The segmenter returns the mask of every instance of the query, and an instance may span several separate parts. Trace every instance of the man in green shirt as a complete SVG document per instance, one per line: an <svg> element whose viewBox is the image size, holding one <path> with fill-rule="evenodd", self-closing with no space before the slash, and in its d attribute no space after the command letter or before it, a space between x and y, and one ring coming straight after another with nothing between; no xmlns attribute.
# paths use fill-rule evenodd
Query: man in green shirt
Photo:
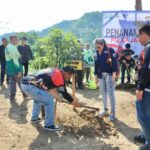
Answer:
<svg viewBox="0 0 150 150"><path fill-rule="evenodd" d="M90 81L89 80L91 69L90 70L91 65L95 64L94 63L94 59L93 52L90 48L90 46L91 45L87 44L85 45L85 49L83 53L84 61L84 68L86 75L86 82Z"/></svg>
<svg viewBox="0 0 150 150"><path fill-rule="evenodd" d="M10 80L10 100L15 100L16 92L16 82L20 88L20 86L22 75L22 66L20 62L19 63L20 57L20 55L17 48L18 41L17 36L11 36L10 39L10 45L9 43L5 50L6 64L6 69L8 76L9 74ZM26 96L23 92L23 96L26 97Z"/></svg>

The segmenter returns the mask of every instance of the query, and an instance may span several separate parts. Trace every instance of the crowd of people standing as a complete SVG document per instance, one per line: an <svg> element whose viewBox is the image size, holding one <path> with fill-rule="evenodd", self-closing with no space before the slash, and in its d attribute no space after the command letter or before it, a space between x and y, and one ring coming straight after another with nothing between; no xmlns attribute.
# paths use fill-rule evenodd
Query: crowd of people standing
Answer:
<svg viewBox="0 0 150 150"><path fill-rule="evenodd" d="M56 131L61 130L60 127L56 126L54 120L54 98L58 101L62 102L63 98L69 103L77 107L81 107L81 105L76 98L72 97L67 91L66 86L66 81L70 81L71 78L75 73L78 74L78 88L84 89L83 80L84 73L86 76L86 80L87 84L92 78L91 73L91 66L94 65L94 71L96 86L100 85L100 89L99 93L102 95L103 107L103 111L98 114L100 118L106 117L109 113L109 120L111 121L115 120L116 116L116 107L115 86L115 82L119 77L119 72L121 69L121 84L124 84L125 80L125 72L127 72L127 83L128 85L131 81L132 76L131 73L132 68L134 68L138 75L136 82L137 87L136 94L136 103L137 117L139 122L141 126L142 131L140 135L134 137L134 141L142 142L145 144L138 150L150 150L150 83L150 25L145 25L139 29L139 42L145 47L140 56L140 60L138 63L133 57L134 52L135 51L131 50L131 46L128 42L125 46L125 49L120 52L116 54L113 48L109 48L105 40L100 38L95 39L94 43L95 49L94 51L90 49L88 42L82 52L84 65L83 70L75 71L72 67L68 66L61 68L63 69L54 68L50 68L41 70L34 74L34 77L28 76L28 71L29 61L33 59L33 55L30 46L25 42L27 41L26 37L22 37L21 41L21 45L18 46L18 41L17 36L11 36L9 42L6 37L2 39L2 44L0 47L1 75L1 86L3 86L5 73L6 71L7 75L7 84L10 84L10 101L14 101L16 96L16 83L20 88L24 98L31 97L34 101L31 122L33 123L37 123L41 121L39 117L40 110L42 105L44 105L45 113L45 123L44 128L51 131ZM110 102L110 110L109 112L108 105L108 98ZM24 74L23 71L23 65L24 67Z"/></svg>

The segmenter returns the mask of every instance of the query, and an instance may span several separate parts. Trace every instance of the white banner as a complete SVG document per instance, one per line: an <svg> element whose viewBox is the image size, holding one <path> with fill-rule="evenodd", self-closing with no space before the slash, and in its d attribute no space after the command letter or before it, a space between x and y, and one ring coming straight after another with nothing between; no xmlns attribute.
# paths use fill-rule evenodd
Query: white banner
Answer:
<svg viewBox="0 0 150 150"><path fill-rule="evenodd" d="M139 12L133 11L109 11L107 12L103 12L102 31L102 37L106 40L109 47L113 47L116 51L117 52L125 48L125 44L128 43L132 44L131 45L131 48L138 56L143 48L138 41L138 37L137 39L138 33L138 28L142 26L142 25L146 23L150 23L150 11L137 11Z"/></svg>

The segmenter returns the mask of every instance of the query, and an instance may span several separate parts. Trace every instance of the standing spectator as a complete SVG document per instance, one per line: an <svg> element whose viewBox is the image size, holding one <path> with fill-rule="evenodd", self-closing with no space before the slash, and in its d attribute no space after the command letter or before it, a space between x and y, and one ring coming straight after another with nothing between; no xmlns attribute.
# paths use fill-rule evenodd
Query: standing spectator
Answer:
<svg viewBox="0 0 150 150"><path fill-rule="evenodd" d="M121 67L121 74L122 72L121 77L121 84L124 84L125 74L127 71L127 83L130 83L131 79L131 69L134 68L135 64L135 62L133 58L132 59L132 55L131 52L127 51L129 52L126 52L122 58L120 59Z"/></svg>
<svg viewBox="0 0 150 150"><path fill-rule="evenodd" d="M111 109L111 112L109 116L109 120L111 120L111 121L115 119L115 87L116 73L118 68L117 67L117 63L115 51L111 48L108 48L104 39L99 39L99 38L95 40L95 46L97 50L95 57L95 69L96 81L97 83L99 78L101 89L103 103L104 109L105 110L101 113L100 113L99 117L105 117L108 113L108 105L107 107L108 95L109 97Z"/></svg>
<svg viewBox="0 0 150 150"><path fill-rule="evenodd" d="M120 56L121 71L121 84L124 84L125 74L127 71L127 81L128 79L127 83L130 83L131 78L130 75L132 66L133 68L135 63L133 57L132 59L132 55L135 53L133 52L135 51L131 50L131 46L130 43L128 43L125 45L125 49L120 52L119 54L121 57Z"/></svg>
<svg viewBox="0 0 150 150"><path fill-rule="evenodd" d="M133 138L137 141L143 142L146 141L144 145L138 149L141 150L150 150L150 25L145 25L139 29L139 41L141 44L141 45L145 46L144 54L144 58L142 70L142 73L139 79L136 94L137 99L136 103L137 117L140 124L142 128L143 133L140 135Z"/></svg>
<svg viewBox="0 0 150 150"><path fill-rule="evenodd" d="M76 77L76 82L79 90L80 89L84 89L83 80L83 72L84 74L83 67L83 63L82 65L82 70L77 70L75 71ZM79 43L81 51L81 54L83 53L84 49L84 47L80 40L76 41ZM83 56L82 55L78 54L78 58L80 58L78 60L83 62Z"/></svg>
<svg viewBox="0 0 150 150"><path fill-rule="evenodd" d="M20 57L20 55L17 48L18 40L16 36L11 36L10 39L10 45L9 43L5 50L6 62L6 70L9 76L10 80L10 100L15 100L16 92L16 83L18 83L19 87L20 87L22 75L22 67L19 61ZM23 93L24 98L27 96Z"/></svg>
<svg viewBox="0 0 150 150"><path fill-rule="evenodd" d="M83 53L84 61L84 70L86 74L86 82L89 82L89 79L91 71L91 65L94 64L93 52L90 48L90 46L91 45L87 44L85 45L85 49Z"/></svg>
<svg viewBox="0 0 150 150"><path fill-rule="evenodd" d="M3 87L3 84L6 70L6 62L5 53L5 49L8 44L8 42L7 38L3 38L2 41L2 45L0 47L0 55L1 69L1 87ZM9 78L7 74L7 80L6 78L7 84L9 84Z"/></svg>
<svg viewBox="0 0 150 150"><path fill-rule="evenodd" d="M26 37L22 37L21 41L22 45L18 46L18 49L20 53L21 57L21 61L24 68L24 76L27 76L28 72L29 61L32 60L33 60L33 55L31 49L29 45L27 45L27 41Z"/></svg>

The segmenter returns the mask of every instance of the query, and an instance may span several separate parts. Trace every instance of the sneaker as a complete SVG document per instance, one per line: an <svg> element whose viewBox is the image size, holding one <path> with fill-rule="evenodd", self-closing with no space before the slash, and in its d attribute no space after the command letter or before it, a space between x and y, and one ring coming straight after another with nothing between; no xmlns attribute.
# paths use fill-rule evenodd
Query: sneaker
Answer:
<svg viewBox="0 0 150 150"><path fill-rule="evenodd" d="M103 111L102 113L100 113L98 117L102 118L107 116L108 114L108 110Z"/></svg>
<svg viewBox="0 0 150 150"><path fill-rule="evenodd" d="M60 127L53 125L51 126L44 126L45 129L51 131L60 131L62 129Z"/></svg>
<svg viewBox="0 0 150 150"><path fill-rule="evenodd" d="M115 116L113 115L111 115L107 118L111 121L114 121L115 120Z"/></svg>
<svg viewBox="0 0 150 150"><path fill-rule="evenodd" d="M146 144L142 146L138 149L141 150L150 150L150 144Z"/></svg>
<svg viewBox="0 0 150 150"><path fill-rule="evenodd" d="M141 135L134 136L133 139L135 142L142 143L144 144L146 141L144 136L140 134Z"/></svg>
<svg viewBox="0 0 150 150"><path fill-rule="evenodd" d="M35 120L33 119L31 119L31 123L33 124L40 123L42 120L43 119L39 118Z"/></svg>

